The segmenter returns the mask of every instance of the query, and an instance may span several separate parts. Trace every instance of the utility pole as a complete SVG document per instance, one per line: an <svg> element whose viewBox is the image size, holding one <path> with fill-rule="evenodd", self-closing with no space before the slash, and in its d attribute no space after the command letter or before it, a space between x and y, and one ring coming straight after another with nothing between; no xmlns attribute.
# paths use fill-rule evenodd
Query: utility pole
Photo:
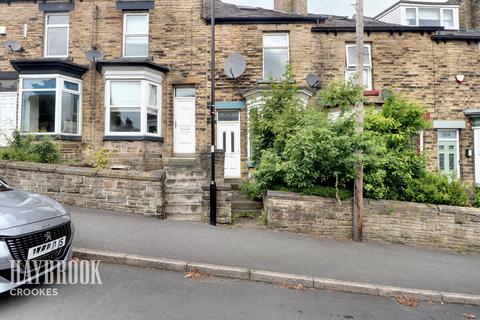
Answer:
<svg viewBox="0 0 480 320"><path fill-rule="evenodd" d="M214 226L216 225L217 211L217 190L215 176L215 163L216 159L215 152L216 147L215 146L215 123L216 119L215 102L216 99L215 94L216 84L215 80L216 72L216 59L215 52L216 48L215 43L216 39L215 28L215 0L211 0L211 98L210 109L211 115L210 119L211 123L211 170L210 193L210 224Z"/></svg>
<svg viewBox="0 0 480 320"><path fill-rule="evenodd" d="M363 153L361 149L357 151L358 160L356 168L356 176L354 184L354 196L353 219L353 241L362 241L363 235L363 211L364 207L363 200ZM362 93L364 86L364 18L363 0L357 0L356 5L356 71L358 84L362 89ZM363 133L364 119L364 109L363 100L356 105L356 132L359 136Z"/></svg>

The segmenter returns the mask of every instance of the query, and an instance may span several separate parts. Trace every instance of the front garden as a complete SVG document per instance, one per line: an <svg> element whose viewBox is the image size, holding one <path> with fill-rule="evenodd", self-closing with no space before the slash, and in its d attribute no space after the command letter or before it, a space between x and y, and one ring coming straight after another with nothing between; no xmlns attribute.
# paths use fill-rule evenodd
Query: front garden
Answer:
<svg viewBox="0 0 480 320"><path fill-rule="evenodd" d="M480 195L457 179L427 170L427 155L418 153L418 132L430 129L430 122L424 119L425 110L423 106L395 93L386 99L382 108L366 105L365 129L363 134L355 134L355 105L363 98L363 90L354 83L331 83L317 94L313 101L306 108L299 98L297 86L293 83L291 73L287 72L283 82L272 85L272 90L265 93L263 106L250 110L250 127L255 168L252 180L243 184L242 190L252 198L260 198L268 190L291 191L305 194L345 199L351 197L355 175L355 165L357 161L357 150L363 150L364 172L364 193L367 198L407 201L460 206L480 206Z"/></svg>

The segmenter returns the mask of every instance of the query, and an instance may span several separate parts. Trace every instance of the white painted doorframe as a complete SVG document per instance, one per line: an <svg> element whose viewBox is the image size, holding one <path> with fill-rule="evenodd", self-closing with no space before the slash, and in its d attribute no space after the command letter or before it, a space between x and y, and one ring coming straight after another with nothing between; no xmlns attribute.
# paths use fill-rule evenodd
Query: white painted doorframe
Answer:
<svg viewBox="0 0 480 320"><path fill-rule="evenodd" d="M8 139L16 128L17 106L17 92L0 92L0 146L6 146Z"/></svg>
<svg viewBox="0 0 480 320"><path fill-rule="evenodd" d="M195 97L180 97L174 96L174 153L180 153L191 154L196 152L196 132L195 117Z"/></svg>
<svg viewBox="0 0 480 320"><path fill-rule="evenodd" d="M239 111L221 111L216 114L224 112L237 116L237 120L230 121L222 121L220 116L218 117L217 128L217 148L225 151L225 169L224 174L225 178L241 178L241 156L240 115Z"/></svg>

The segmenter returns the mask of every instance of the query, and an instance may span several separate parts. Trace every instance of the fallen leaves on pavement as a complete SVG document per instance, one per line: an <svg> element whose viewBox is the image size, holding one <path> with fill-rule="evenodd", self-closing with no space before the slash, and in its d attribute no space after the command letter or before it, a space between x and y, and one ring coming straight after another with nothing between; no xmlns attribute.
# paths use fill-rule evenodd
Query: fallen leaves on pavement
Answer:
<svg viewBox="0 0 480 320"><path fill-rule="evenodd" d="M463 316L467 319L471 320L476 319L476 315L474 314L463 314Z"/></svg>
<svg viewBox="0 0 480 320"><path fill-rule="evenodd" d="M184 277L184 278L191 279L198 279L211 276L210 275L210 274L202 272L197 271L193 270L195 271L187 272Z"/></svg>
<svg viewBox="0 0 480 320"><path fill-rule="evenodd" d="M409 307L416 307L418 306L418 302L416 298L411 296L404 295L400 295L395 297L396 301L401 305Z"/></svg>
<svg viewBox="0 0 480 320"><path fill-rule="evenodd" d="M300 284L295 285L286 283L284 283L280 285L280 287L289 289L300 290L305 290L305 289L304 285Z"/></svg>

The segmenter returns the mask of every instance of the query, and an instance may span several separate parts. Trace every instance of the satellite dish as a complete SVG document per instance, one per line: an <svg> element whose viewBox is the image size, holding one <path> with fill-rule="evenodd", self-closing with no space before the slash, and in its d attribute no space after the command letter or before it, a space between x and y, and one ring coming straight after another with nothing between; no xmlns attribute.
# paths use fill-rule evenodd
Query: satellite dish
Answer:
<svg viewBox="0 0 480 320"><path fill-rule="evenodd" d="M103 59L104 57L103 53L95 49L93 49L86 52L86 57L88 61L96 63L94 62L96 62Z"/></svg>
<svg viewBox="0 0 480 320"><path fill-rule="evenodd" d="M242 76L246 69L246 58L242 55L239 53L232 53L226 60L224 66L224 72L227 77L231 79L237 79L241 76Z"/></svg>
<svg viewBox="0 0 480 320"><path fill-rule="evenodd" d="M313 74L313 73L307 76L306 80L308 84L311 88L318 89L320 86L320 78L317 74Z"/></svg>
<svg viewBox="0 0 480 320"><path fill-rule="evenodd" d="M3 47L8 49L9 50L13 52L18 52L23 50L22 46L18 41L12 40L8 40L4 42Z"/></svg>
<svg viewBox="0 0 480 320"><path fill-rule="evenodd" d="M382 96L383 100L387 100L388 99L394 95L394 92L390 89L383 89L381 93L381 98Z"/></svg>

